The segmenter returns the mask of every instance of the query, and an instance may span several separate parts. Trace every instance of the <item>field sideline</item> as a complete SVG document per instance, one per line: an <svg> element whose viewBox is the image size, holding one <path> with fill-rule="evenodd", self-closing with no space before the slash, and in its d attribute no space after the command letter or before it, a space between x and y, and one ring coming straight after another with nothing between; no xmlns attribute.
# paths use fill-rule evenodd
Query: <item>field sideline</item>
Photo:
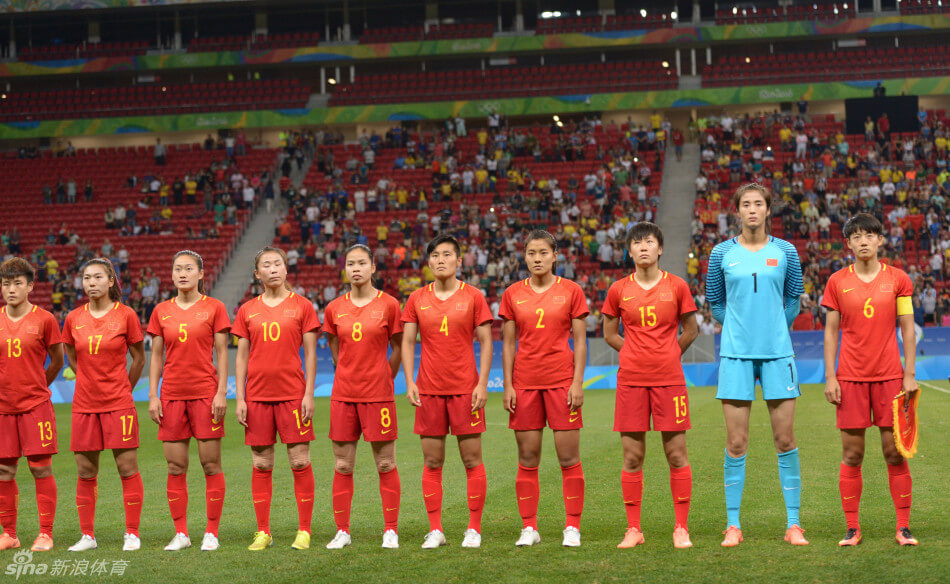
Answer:
<svg viewBox="0 0 950 584"><path fill-rule="evenodd" d="M312 550L300 552L289 549L297 524L291 477L283 448L278 449L272 513L273 549L257 554L245 550L256 527L250 497L250 455L230 402L223 464L229 488L220 530L221 550L211 553L198 551L204 527L204 482L194 445L189 476L192 549L176 553L161 550L174 533L165 498L166 469L155 426L148 418L145 404L139 404L142 443L139 460L146 496L141 529L142 551L121 552L123 525L120 482L108 454L102 457L97 518L98 551L72 555L65 550L80 536L74 500L76 467L69 452L69 406L57 405L60 453L53 459L60 494L53 553L33 555L33 564L67 560L129 560L124 576L139 582L380 582L707 582L711 581L830 582L950 581L950 517L946 512L949 463L940 461L940 452L950 452L950 394L925 387L921 405L922 430L919 451L910 464L915 481L912 529L922 544L914 550L894 544L894 514L876 431L869 431L862 505L863 545L841 550L835 544L845 531L837 487L840 446L832 408L824 400L821 385L806 386L798 407L796 431L802 454L803 488L802 520L811 546L796 549L783 542L784 512L764 403L755 404L742 520L745 543L729 551L718 546L725 520L722 486L723 421L712 388L690 389L693 430L687 433L694 483L690 528L694 549L672 549L672 513L667 472L658 434L648 436L643 518L646 545L632 550L616 550L626 526L619 482L621 456L618 436L612 431L613 391L587 391L581 453L587 481L582 548L569 550L560 547L563 513L560 474L548 432L541 464L540 546L524 550L513 547L521 526L514 494L516 447L498 393L491 393L487 411L489 430L483 439L489 486L481 551L459 547L467 519L464 472L451 440L447 455L443 520L450 545L427 553L418 548L428 527L420 491L421 453L412 429L412 411L402 395L397 398L401 437L397 444L397 460L403 487L399 550L380 550L382 523L376 476L368 446L362 443L358 457L352 525L353 547L332 554L322 547L335 533L329 496L333 465L327 433L328 400L317 400L317 437L311 450L317 487ZM33 482L23 460L17 477L20 487L19 537L27 548L36 534L37 524ZM20 583L77 578L23 574ZM13 552L0 552L0 575L13 558ZM948 391L948 382L927 382Z"/></svg>

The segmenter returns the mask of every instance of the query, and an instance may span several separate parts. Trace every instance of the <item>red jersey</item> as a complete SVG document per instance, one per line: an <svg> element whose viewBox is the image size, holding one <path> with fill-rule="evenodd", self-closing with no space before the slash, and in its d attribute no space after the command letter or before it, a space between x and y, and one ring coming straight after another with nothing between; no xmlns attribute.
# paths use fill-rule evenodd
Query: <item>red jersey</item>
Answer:
<svg viewBox="0 0 950 584"><path fill-rule="evenodd" d="M162 399L183 400L210 398L217 392L218 381L217 370L213 361L214 333L229 331L230 323L226 308L221 301L207 296L203 297L188 309L182 309L175 298L163 302L156 306L152 313L147 330L148 335L163 337L165 349L165 360L162 373L161 394Z"/></svg>
<svg viewBox="0 0 950 584"><path fill-rule="evenodd" d="M379 290L374 300L360 308L351 302L350 292L330 302L325 311L323 331L339 338L339 349L331 399L348 402L372 402L391 401L394 397L394 386L392 373L387 355L387 350L391 337L403 331L399 302L393 297Z"/></svg>
<svg viewBox="0 0 950 584"><path fill-rule="evenodd" d="M912 296L913 286L909 276L900 269L882 263L880 273L869 283L864 282L855 274L853 265L832 274L828 281L821 304L825 307L840 312L841 338L836 378L847 381L870 382L903 378L903 370L894 326L898 317L897 298Z"/></svg>
<svg viewBox="0 0 950 584"><path fill-rule="evenodd" d="M511 285L505 290L500 304L499 315L502 319L515 321L518 333L517 340L518 344L513 369L513 384L515 389L558 389L570 386L574 375L574 357L568 341L572 338L572 319L583 319L589 311L585 295L579 285L570 280L557 277L555 283L543 293L534 292L527 279Z"/></svg>
<svg viewBox="0 0 950 584"><path fill-rule="evenodd" d="M681 363L681 351L677 339L681 316L698 311L687 284L683 279L664 271L660 281L648 290L643 289L632 274L613 283L608 291L602 310L603 314L622 319L624 335L624 343L619 355L618 386L652 387L680 386L686 384Z"/></svg>
<svg viewBox="0 0 950 584"><path fill-rule="evenodd" d="M420 366L416 381L420 394L435 395L456 395L471 394L478 382L478 376L473 347L473 338L476 327L494 320L488 305L480 290L461 282L457 290L446 300L438 299L433 290L434 284L430 284L413 292L407 301L402 316L402 322L417 322L422 346Z"/></svg>
<svg viewBox="0 0 950 584"><path fill-rule="evenodd" d="M304 398L306 390L306 381L300 354L304 334L320 329L320 323L310 300L293 293L273 308L264 303L260 295L240 306L231 331L233 335L250 340L250 352L245 390L245 401L285 401Z"/></svg>
<svg viewBox="0 0 950 584"><path fill-rule="evenodd" d="M70 312L65 319L62 336L63 342L76 348L77 361L76 382L71 411L78 413L97 413L134 408L132 393L133 389L129 381L126 355L130 346L143 341L143 334L138 316L130 307L117 302L104 316L96 318L90 312L87 304Z"/></svg>
<svg viewBox="0 0 950 584"><path fill-rule="evenodd" d="M51 398L51 392L46 382L45 363L50 347L62 342L58 324L52 314L35 305L25 315L15 322L9 318L5 307L0 309L0 374L0 414L17 414L27 412Z"/></svg>

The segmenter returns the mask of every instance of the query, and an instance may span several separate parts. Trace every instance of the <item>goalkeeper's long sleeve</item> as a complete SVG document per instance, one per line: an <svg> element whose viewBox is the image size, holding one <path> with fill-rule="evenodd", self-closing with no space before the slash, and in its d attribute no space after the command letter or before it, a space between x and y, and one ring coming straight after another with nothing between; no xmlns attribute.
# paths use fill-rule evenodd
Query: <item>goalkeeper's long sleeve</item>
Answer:
<svg viewBox="0 0 950 584"><path fill-rule="evenodd" d="M785 297L784 304L784 309L786 321L789 327L790 327L800 312L801 308L801 300L797 297Z"/></svg>

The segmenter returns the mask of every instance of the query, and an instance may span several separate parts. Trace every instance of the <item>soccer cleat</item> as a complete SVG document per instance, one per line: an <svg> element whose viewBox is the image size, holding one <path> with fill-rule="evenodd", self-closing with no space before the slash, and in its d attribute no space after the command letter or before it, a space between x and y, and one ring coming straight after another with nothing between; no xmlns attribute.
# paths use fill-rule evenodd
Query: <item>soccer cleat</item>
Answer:
<svg viewBox="0 0 950 584"><path fill-rule="evenodd" d="M123 551L135 551L140 549L141 545L140 539L137 535L129 533L125 533L123 537Z"/></svg>
<svg viewBox="0 0 950 584"><path fill-rule="evenodd" d="M11 536L5 532L0 533L0 550L15 549L20 547L20 542L18 538Z"/></svg>
<svg viewBox="0 0 950 584"><path fill-rule="evenodd" d="M387 529L383 535L382 548L389 549L399 549L399 542L398 533L392 529Z"/></svg>
<svg viewBox="0 0 950 584"><path fill-rule="evenodd" d="M903 546L915 546L920 545L918 541L912 534L908 527L902 527L897 530L896 535L896 542Z"/></svg>
<svg viewBox="0 0 950 584"><path fill-rule="evenodd" d="M845 538L838 542L838 545L842 547L853 546L859 545L862 541L862 537L861 532L859 528L849 528L848 527Z"/></svg>
<svg viewBox="0 0 950 584"><path fill-rule="evenodd" d="M291 546L292 549L301 550L309 549L310 547L311 537L310 533L304 530L298 530L294 540Z"/></svg>
<svg viewBox="0 0 950 584"><path fill-rule="evenodd" d="M211 533L205 533L202 540L201 549L203 551L216 551L219 547L219 542L217 536Z"/></svg>
<svg viewBox="0 0 950 584"><path fill-rule="evenodd" d="M481 544L481 536L479 532L474 529L469 528L465 532L463 541L461 545L464 548L480 548Z"/></svg>
<svg viewBox="0 0 950 584"><path fill-rule="evenodd" d="M622 541L622 542L616 546L621 549L632 548L638 545L645 543L645 537L639 529L635 527L628 528Z"/></svg>
<svg viewBox="0 0 950 584"><path fill-rule="evenodd" d="M739 545L743 540L742 532L737 526L729 526L726 531L723 532L725 536L721 544L722 547L734 547Z"/></svg>
<svg viewBox="0 0 950 584"><path fill-rule="evenodd" d="M54 546L52 537L48 534L40 533L35 540L31 547L31 551L38 552L51 551Z"/></svg>
<svg viewBox="0 0 950 584"><path fill-rule="evenodd" d="M579 529L569 525L563 532L562 546L567 547L580 547L581 543L581 535Z"/></svg>
<svg viewBox="0 0 950 584"><path fill-rule="evenodd" d="M73 552L80 552L92 550L97 548L97 543L95 538L89 535L83 534L78 542L68 548L68 551Z"/></svg>
<svg viewBox="0 0 950 584"><path fill-rule="evenodd" d="M247 549L251 551L261 551L273 545L273 539L271 535L263 531L255 532L253 543Z"/></svg>
<svg viewBox="0 0 950 584"><path fill-rule="evenodd" d="M335 550L350 546L352 541L350 534L342 530L338 530L332 540L326 545L326 549Z"/></svg>
<svg viewBox="0 0 950 584"><path fill-rule="evenodd" d="M422 549L435 549L446 544L446 539L442 531L438 530L431 530L425 537L423 544L421 545Z"/></svg>
<svg viewBox="0 0 950 584"><path fill-rule="evenodd" d="M674 529L673 536L674 548L681 549L689 548L693 546L687 529L683 527L677 527Z"/></svg>
<svg viewBox="0 0 950 584"><path fill-rule="evenodd" d="M521 534L515 545L519 547L533 546L540 543L541 539L540 534L534 528L529 526L524 528L521 532Z"/></svg>
<svg viewBox="0 0 950 584"><path fill-rule="evenodd" d="M172 539L169 544L164 547L164 551L179 551L183 549L191 547L191 541L188 535L180 532L177 532Z"/></svg>
<svg viewBox="0 0 950 584"><path fill-rule="evenodd" d="M784 540L794 545L808 545L809 543L804 537L803 532L804 530L798 525L794 525L787 529Z"/></svg>

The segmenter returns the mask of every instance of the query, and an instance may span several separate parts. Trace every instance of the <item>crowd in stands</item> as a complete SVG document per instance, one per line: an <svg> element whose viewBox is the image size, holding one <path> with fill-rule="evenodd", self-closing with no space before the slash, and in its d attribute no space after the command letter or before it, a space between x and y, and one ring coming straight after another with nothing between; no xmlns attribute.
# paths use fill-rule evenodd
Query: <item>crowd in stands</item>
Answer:
<svg viewBox="0 0 950 584"><path fill-rule="evenodd" d="M740 182L757 181L773 191L772 233L795 243L801 259L806 293L802 299L802 313L793 328L806 330L823 327L825 310L819 306L828 275L852 262L842 232L843 225L855 212L870 212L885 224L886 245L881 251L883 260L908 272L914 283L915 318L920 326L935 324L950 325L950 236L946 205L950 196L950 133L942 112L920 111L918 132L893 133L887 115L865 121L865 135L845 135L842 122L811 120L807 115L807 104L799 103L799 115L787 115L776 112L734 117L727 114L698 120L696 129L701 138L701 168L696 180L697 196L687 271L698 300L704 301L703 279L709 254L716 243L739 232L731 204L731 194ZM708 319L708 305L702 313Z"/></svg>

